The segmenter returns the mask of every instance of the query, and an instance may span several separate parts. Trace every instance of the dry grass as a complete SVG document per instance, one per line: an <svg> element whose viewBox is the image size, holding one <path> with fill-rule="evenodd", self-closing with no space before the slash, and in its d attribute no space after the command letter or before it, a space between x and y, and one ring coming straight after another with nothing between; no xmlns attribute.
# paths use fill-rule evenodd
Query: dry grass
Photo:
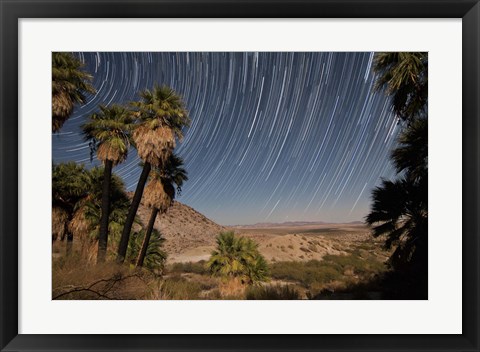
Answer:
<svg viewBox="0 0 480 352"><path fill-rule="evenodd" d="M300 293L291 285L266 285L264 286L252 287L248 288L245 295L247 300L296 300L300 299Z"/></svg>
<svg viewBox="0 0 480 352"><path fill-rule="evenodd" d="M87 262L76 254L68 258L63 257L54 261L52 271L52 299L85 300L109 299L122 300L126 300L149 299L153 294L155 286L158 280L154 275L145 270L131 269L124 265L119 265L109 262L98 265L93 265Z"/></svg>
<svg viewBox="0 0 480 352"><path fill-rule="evenodd" d="M202 287L200 283L196 281L188 280L180 276L175 276L166 279L162 281L158 288L158 292L159 296L163 299L180 300L192 300L199 299L200 294L202 290Z"/></svg>
<svg viewBox="0 0 480 352"><path fill-rule="evenodd" d="M98 247L97 246L98 240L90 238L90 223L85 217L85 212L83 207L77 210L69 224L68 223L69 230L74 236L75 247L79 248L80 253L82 258L85 258L88 263L94 263L96 259Z"/></svg>
<svg viewBox="0 0 480 352"><path fill-rule="evenodd" d="M242 283L240 278L232 278L225 281L221 281L218 289L221 296L225 299L243 299L245 295L245 291L248 286Z"/></svg>

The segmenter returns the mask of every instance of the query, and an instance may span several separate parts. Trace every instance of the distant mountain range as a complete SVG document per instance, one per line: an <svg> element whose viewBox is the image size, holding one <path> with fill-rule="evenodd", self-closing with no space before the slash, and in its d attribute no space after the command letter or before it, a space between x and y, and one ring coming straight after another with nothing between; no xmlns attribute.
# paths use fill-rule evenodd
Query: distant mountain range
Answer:
<svg viewBox="0 0 480 352"><path fill-rule="evenodd" d="M257 223L249 225L233 225L229 227L242 228L259 228L282 227L292 227L303 226L318 225L339 224L337 223L328 222L320 221L287 221L289 222L275 223L271 222ZM359 225L364 223L360 221L352 221L340 224L344 224Z"/></svg>

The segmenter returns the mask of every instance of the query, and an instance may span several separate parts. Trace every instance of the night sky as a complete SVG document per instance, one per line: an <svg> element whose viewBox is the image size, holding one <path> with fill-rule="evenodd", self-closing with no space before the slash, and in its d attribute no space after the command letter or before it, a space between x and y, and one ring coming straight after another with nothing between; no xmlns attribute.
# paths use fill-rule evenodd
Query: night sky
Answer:
<svg viewBox="0 0 480 352"><path fill-rule="evenodd" d="M185 137L175 150L184 159L189 178L178 199L220 224L251 224L260 222L309 221L345 222L362 220L369 210L371 189L380 184L381 177L390 178L395 174L388 157L399 129L392 114L389 101L383 93L372 93L374 78L371 69L372 53L312 53L290 52L260 53L250 52L222 53L218 52L142 53L101 52L97 53L74 53L86 63L85 69L93 75L97 95L89 96L87 105L78 107L59 133L52 135L54 162L76 161L90 167L99 162L91 163L88 142L83 141L80 127L89 115L96 111L99 104L126 103L138 99L138 92L157 83L169 85L183 97L192 121L191 127L185 130ZM136 152L132 149L126 162L114 168L114 172L123 178L128 189L133 191L141 170Z"/></svg>

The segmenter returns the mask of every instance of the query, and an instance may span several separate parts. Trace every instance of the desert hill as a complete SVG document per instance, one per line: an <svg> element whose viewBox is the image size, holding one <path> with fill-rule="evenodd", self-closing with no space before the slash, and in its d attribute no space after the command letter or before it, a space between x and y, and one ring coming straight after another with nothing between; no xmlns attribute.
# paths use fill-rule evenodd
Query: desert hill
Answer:
<svg viewBox="0 0 480 352"><path fill-rule="evenodd" d="M215 244L215 239L218 234L228 230L226 227L220 226L192 208L182 203L175 201L172 207L170 207L166 213L158 216L155 222L154 228L160 231L160 232L166 240L164 247L169 256L169 261L196 261L204 259L209 256ZM147 225L150 215L150 209L141 203L137 213L143 223Z"/></svg>

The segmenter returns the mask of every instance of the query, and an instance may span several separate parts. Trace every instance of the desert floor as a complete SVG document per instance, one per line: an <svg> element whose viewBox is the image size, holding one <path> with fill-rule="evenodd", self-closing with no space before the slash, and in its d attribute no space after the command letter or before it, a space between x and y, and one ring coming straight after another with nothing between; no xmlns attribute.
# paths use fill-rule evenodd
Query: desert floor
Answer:
<svg viewBox="0 0 480 352"><path fill-rule="evenodd" d="M382 261L386 260L388 254L382 249L380 240L373 239L368 228L360 224L312 224L314 225L291 226L276 226L268 227L264 226L232 227L228 228L237 234L255 240L259 245L259 250L269 262L321 260L326 255L339 255L346 254L356 249L368 250ZM215 246L214 238L211 239L211 244L181 250L181 246L176 246L177 239L173 237L167 238L166 245L174 250L169 253L168 263L183 262L195 262L208 259Z"/></svg>

